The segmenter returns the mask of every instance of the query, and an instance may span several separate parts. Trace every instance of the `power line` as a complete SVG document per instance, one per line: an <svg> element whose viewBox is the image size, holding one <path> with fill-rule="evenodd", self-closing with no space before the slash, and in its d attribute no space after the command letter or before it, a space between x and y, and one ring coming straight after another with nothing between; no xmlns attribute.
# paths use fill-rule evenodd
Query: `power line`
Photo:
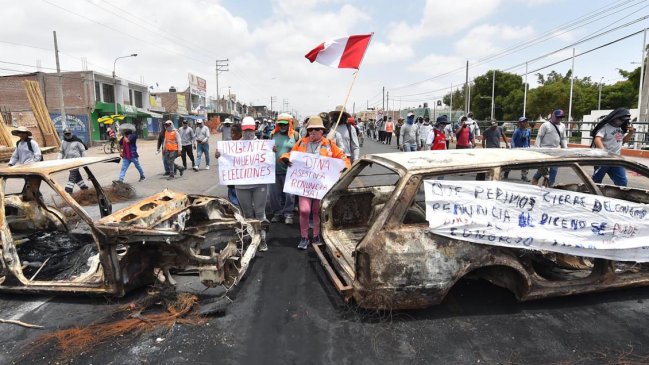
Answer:
<svg viewBox="0 0 649 365"><path fill-rule="evenodd" d="M508 50L515 48L520 48L528 44L534 44L549 40L564 33L557 34L556 32L562 30L568 26L572 26L591 19L594 16L598 16L617 9L621 1L618 1L618 3L600 8L579 17L574 20L544 33L540 36L518 44L509 48L505 51L498 52L476 61L473 65L479 65L489 60L498 59L496 58L516 52L507 53ZM431 77L423 80L404 85L391 88L391 90L396 90L430 81L464 70L466 66L462 66L451 70ZM593 22L589 22L578 26L573 26L572 30L589 24ZM621 5L627 4L637 0L625 0ZM627 8L614 12L613 14L617 13L628 8ZM639 4L631 5L636 6ZM647 0L641 0L644 2Z"/></svg>

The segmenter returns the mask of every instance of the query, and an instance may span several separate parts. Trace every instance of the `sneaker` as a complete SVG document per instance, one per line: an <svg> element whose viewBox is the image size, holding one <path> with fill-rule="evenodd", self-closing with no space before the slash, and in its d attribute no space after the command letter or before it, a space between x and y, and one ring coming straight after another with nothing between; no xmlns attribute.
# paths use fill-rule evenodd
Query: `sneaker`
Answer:
<svg viewBox="0 0 649 365"><path fill-rule="evenodd" d="M299 249L306 250L308 247L309 243L309 239L304 237L302 237L297 247Z"/></svg>
<svg viewBox="0 0 649 365"><path fill-rule="evenodd" d="M184 168L179 169L180 176L182 177L186 168L182 167Z"/></svg>
<svg viewBox="0 0 649 365"><path fill-rule="evenodd" d="M170 174L170 172L166 172L162 175L165 176L169 176Z"/></svg>
<svg viewBox="0 0 649 365"><path fill-rule="evenodd" d="M146 177L142 176L141 178L140 176L139 182L142 182L146 180Z"/></svg>
<svg viewBox="0 0 649 365"><path fill-rule="evenodd" d="M198 167L197 166L193 166L193 170L196 171L198 171Z"/></svg>
<svg viewBox="0 0 649 365"><path fill-rule="evenodd" d="M276 223L281 222L281 217L282 219L281 215L276 214L276 216L275 214L271 220L272 223Z"/></svg>
<svg viewBox="0 0 649 365"><path fill-rule="evenodd" d="M167 179L170 180L176 179L175 178L175 176L173 175L169 175Z"/></svg>
<svg viewBox="0 0 649 365"><path fill-rule="evenodd" d="M313 237L311 243L314 245L319 245L321 243L320 240L320 236L318 235Z"/></svg>
<svg viewBox="0 0 649 365"><path fill-rule="evenodd" d="M292 225L294 223L293 218L294 217L287 216L286 218L285 216L284 223L287 225Z"/></svg>
<svg viewBox="0 0 649 365"><path fill-rule="evenodd" d="M268 248L267 243L265 239L262 239L258 247L258 251L263 252L268 251Z"/></svg>
<svg viewBox="0 0 649 365"><path fill-rule="evenodd" d="M527 177L523 177L522 176L521 181L526 182L530 182L530 181Z"/></svg>
<svg viewBox="0 0 649 365"><path fill-rule="evenodd" d="M209 170L210 168L210 166L208 165L206 165L205 170Z"/></svg>

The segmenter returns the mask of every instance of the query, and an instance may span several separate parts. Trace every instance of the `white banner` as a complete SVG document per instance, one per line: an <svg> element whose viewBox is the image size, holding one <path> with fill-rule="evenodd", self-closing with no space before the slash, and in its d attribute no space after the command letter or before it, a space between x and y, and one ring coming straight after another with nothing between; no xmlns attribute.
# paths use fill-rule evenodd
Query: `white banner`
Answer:
<svg viewBox="0 0 649 365"><path fill-rule="evenodd" d="M217 141L217 149L221 155L218 161L218 167L219 181L221 185L271 184L275 182L275 153L273 152L274 140L238 140L236 141Z"/></svg>
<svg viewBox="0 0 649 365"><path fill-rule="evenodd" d="M286 193L317 199L322 199L323 197L339 179L341 172L345 167L345 162L340 159L321 156L319 155L293 151L290 155L290 160L293 164L287 169L287 173L283 191Z"/></svg>
<svg viewBox="0 0 649 365"><path fill-rule="evenodd" d="M495 181L461 181L425 180L426 218L433 233L451 238L479 243L509 247L551 251L581 256L594 257L623 261L649 262L649 205L570 191Z"/></svg>

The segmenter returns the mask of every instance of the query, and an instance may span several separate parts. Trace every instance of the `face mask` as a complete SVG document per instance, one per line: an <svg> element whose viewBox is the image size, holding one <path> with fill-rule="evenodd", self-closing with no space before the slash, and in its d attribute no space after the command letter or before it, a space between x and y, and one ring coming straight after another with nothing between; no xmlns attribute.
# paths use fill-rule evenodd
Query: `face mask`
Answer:
<svg viewBox="0 0 649 365"><path fill-rule="evenodd" d="M406 123L410 125L412 125L414 122L414 116L408 116L406 120Z"/></svg>
<svg viewBox="0 0 649 365"><path fill-rule="evenodd" d="M242 139L245 140L253 140L255 137L255 131L246 130L242 132Z"/></svg>
<svg viewBox="0 0 649 365"><path fill-rule="evenodd" d="M288 125L285 125L283 124L279 126L279 129L280 133L285 134L287 133L289 128L288 129Z"/></svg>

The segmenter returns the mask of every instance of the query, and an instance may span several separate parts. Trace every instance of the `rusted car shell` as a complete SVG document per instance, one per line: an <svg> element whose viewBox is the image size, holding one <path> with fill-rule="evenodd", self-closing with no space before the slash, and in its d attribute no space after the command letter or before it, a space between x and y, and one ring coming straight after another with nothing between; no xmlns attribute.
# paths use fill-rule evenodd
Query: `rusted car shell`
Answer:
<svg viewBox="0 0 649 365"><path fill-rule="evenodd" d="M536 167L550 162L568 165L585 162L601 165L616 164L633 168L649 177L649 170L646 166L600 150L590 149L529 149L521 150L477 149L378 154L366 155L356 162L322 200L321 215L323 244L314 248L336 287L346 300L354 299L361 307L376 309L406 309L423 308L440 303L456 282L469 273L511 290L520 301L649 284L649 274L645 272L616 273L613 260L593 259L594 266L587 276L565 281L554 281L541 277L530 262L520 258L522 250L474 243L449 238L431 233L427 225L409 226L401 223L409 208L423 176L438 173L460 173L464 171L487 171L487 179L498 180L503 167L514 168ZM396 172L401 178L389 194L384 187L356 188L352 191L347 189L358 171L369 164L378 164ZM623 199L632 193L635 201L649 203L649 193L630 189L611 189L606 195ZM602 196L607 187L597 185L590 181L588 188ZM364 226L363 216L369 216L370 221Z"/></svg>
<svg viewBox="0 0 649 365"><path fill-rule="evenodd" d="M237 208L226 200L218 197L186 194L165 190L113 213L112 206L89 168L95 164L120 162L118 157L88 157L69 160L52 160L0 169L0 197L4 203L0 213L0 291L23 292L88 293L122 296L130 289L151 283L158 278L173 285L170 269L197 271L201 282L207 286L223 285L229 287L239 282L255 254L261 238L260 221L244 219ZM35 280L24 276L12 228L28 232L42 230L65 232L70 230L64 214L54 207L47 206L39 192L40 184L48 184L62 200L89 228L98 253L88 264L88 271L70 280ZM51 174L78 168L84 169L97 192L101 217L94 221L80 205L52 178ZM5 183L7 178L25 178L23 193L5 196ZM8 220L7 211L10 207L12 212L19 211L24 218Z"/></svg>

